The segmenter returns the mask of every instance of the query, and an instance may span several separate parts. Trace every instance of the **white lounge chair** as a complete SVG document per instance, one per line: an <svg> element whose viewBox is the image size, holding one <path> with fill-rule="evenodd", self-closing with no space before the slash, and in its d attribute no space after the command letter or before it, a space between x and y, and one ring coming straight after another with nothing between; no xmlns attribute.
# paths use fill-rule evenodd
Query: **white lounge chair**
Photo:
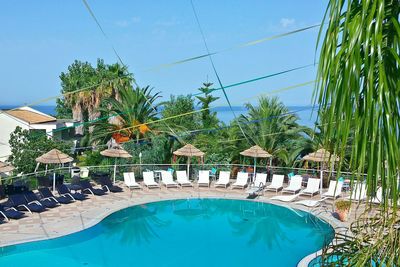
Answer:
<svg viewBox="0 0 400 267"><path fill-rule="evenodd" d="M315 195L313 194L318 194L320 189L320 179L313 178L309 178L308 180L306 189L302 190L300 193L303 195L308 195L311 197Z"/></svg>
<svg viewBox="0 0 400 267"><path fill-rule="evenodd" d="M81 167L80 170L80 178L88 178L89 174L89 169L85 167Z"/></svg>
<svg viewBox="0 0 400 267"><path fill-rule="evenodd" d="M124 173L123 174L124 178L124 182L126 186L130 189L139 189L142 187L135 181L135 177L134 172L126 172Z"/></svg>
<svg viewBox="0 0 400 267"><path fill-rule="evenodd" d="M190 181L187 176L187 172L185 171L176 171L177 180L178 184L182 187L188 186L189 187L193 187L193 185Z"/></svg>
<svg viewBox="0 0 400 267"><path fill-rule="evenodd" d="M283 187L284 175L278 175L274 174L272 178L272 180L271 184L267 186L265 190L268 191L275 191L276 193L282 189L283 189Z"/></svg>
<svg viewBox="0 0 400 267"><path fill-rule="evenodd" d="M299 197L300 194L295 194L291 195L283 195L275 196L269 199L274 200L276 200L284 202L291 202L295 200L295 199Z"/></svg>
<svg viewBox="0 0 400 267"><path fill-rule="evenodd" d="M230 178L230 171L220 171L219 174L218 181L213 185L216 187L223 187L227 188L228 184L229 186Z"/></svg>
<svg viewBox="0 0 400 267"><path fill-rule="evenodd" d="M232 184L232 189L236 188L240 188L243 189L247 186L248 182L248 180L249 176L247 172L238 172L236 182Z"/></svg>
<svg viewBox="0 0 400 267"><path fill-rule="evenodd" d="M164 171L162 172L161 173L161 183L165 185L165 187L179 187L178 183L176 183L173 179L172 173L169 171Z"/></svg>
<svg viewBox="0 0 400 267"><path fill-rule="evenodd" d="M250 195L254 195L259 192L262 192L265 187L266 184L267 174L263 173L256 173L255 179L250 185L250 186L246 192L247 193Z"/></svg>
<svg viewBox="0 0 400 267"><path fill-rule="evenodd" d="M334 180L330 181L329 187L327 192L323 193L321 197L324 198L331 198L335 199L340 196L342 192L343 182L341 181L332 181Z"/></svg>
<svg viewBox="0 0 400 267"><path fill-rule="evenodd" d="M151 188L160 188L160 186L156 181L155 183L154 172L152 171L145 171L147 172L143 172L143 182L146 187Z"/></svg>
<svg viewBox="0 0 400 267"><path fill-rule="evenodd" d="M210 172L207 170L200 170L199 173L199 177L198 182L197 182L199 187L201 186L205 186L209 187L210 185Z"/></svg>
<svg viewBox="0 0 400 267"><path fill-rule="evenodd" d="M302 189L302 185L303 177L299 175L292 176L289 182L289 186L283 189L282 192L292 193L295 194L301 190Z"/></svg>
<svg viewBox="0 0 400 267"><path fill-rule="evenodd" d="M354 183L354 186L352 191L351 196L346 197L346 199L354 201L361 201L366 199L367 198L366 191L366 184L364 183Z"/></svg>

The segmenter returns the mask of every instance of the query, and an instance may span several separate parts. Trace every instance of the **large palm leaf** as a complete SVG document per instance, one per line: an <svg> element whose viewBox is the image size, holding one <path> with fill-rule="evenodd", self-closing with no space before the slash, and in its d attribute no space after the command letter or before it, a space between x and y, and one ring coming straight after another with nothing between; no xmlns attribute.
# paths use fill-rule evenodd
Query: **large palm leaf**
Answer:
<svg viewBox="0 0 400 267"><path fill-rule="evenodd" d="M270 98L260 97L257 107L250 104L246 104L246 108L248 109L248 114L240 116L241 122L245 131L254 142L265 149L281 162L278 163L287 163L292 164L297 156L286 157L294 150L302 152L302 149L298 150L299 146L298 145L304 142L297 142L304 139L304 136L300 134L307 128L299 125L298 123L299 117L293 113L277 98ZM282 150L286 150L287 154L283 157Z"/></svg>
<svg viewBox="0 0 400 267"><path fill-rule="evenodd" d="M102 120L95 123L95 129L93 133L92 140L94 142L105 142L110 139L113 135L117 133L129 139L129 140L134 139L138 140L151 132L163 128L158 124L146 125L149 123L157 119L157 114L156 105L154 105L155 100L159 97L159 93L152 94L152 89L148 86L144 88L137 88L133 89L129 88L125 88L119 91L119 100L112 97L105 99L102 106L99 110L102 114L106 114L111 118L108 120Z"/></svg>
<svg viewBox="0 0 400 267"><path fill-rule="evenodd" d="M397 202L399 197L398 175L400 160L400 142L399 137L400 121L399 98L400 94L399 65L400 35L399 16L400 4L398 0L371 0L357 1L330 0L325 19L328 23L322 44L319 62L317 100L326 114L323 121L325 136L324 142L327 143L331 140L336 140L334 147L337 154L344 154L348 146L348 141L353 136L351 152L350 170L356 173L367 172L366 180L368 195L374 195L378 186L382 186L384 198L381 206L382 210L378 217L387 219L374 224L374 230L363 231L365 224L361 224L353 233L354 237L344 242L342 246L333 247L333 253L340 253L343 264L361 266L371 265L371 261L389 266L400 266L397 247L400 242ZM355 175L359 180L363 180L363 176Z"/></svg>

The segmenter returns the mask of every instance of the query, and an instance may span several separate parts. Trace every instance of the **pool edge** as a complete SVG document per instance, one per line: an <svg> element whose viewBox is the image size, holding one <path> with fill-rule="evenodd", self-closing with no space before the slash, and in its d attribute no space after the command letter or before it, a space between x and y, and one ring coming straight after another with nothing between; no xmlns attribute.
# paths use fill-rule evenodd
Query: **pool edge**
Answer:
<svg viewBox="0 0 400 267"><path fill-rule="evenodd" d="M123 203L116 208L108 208L94 217L88 222L83 225L82 228L73 228L68 231L57 233L53 233L49 236L36 238L30 238L23 240L18 240L14 242L7 242L0 245L0 249L3 248L16 245L33 242L53 239L79 232L90 228L96 225L110 215L121 210L131 207L155 202L176 200L185 199L211 199L209 198L222 199L240 200L244 201L267 203L286 208L300 210L304 211L322 220L331 226L335 233L340 226L333 218L320 214L316 215L311 210L306 207L300 206L293 203L284 203L273 201L269 199L245 199L240 197L228 196L222 196L217 194L215 195L200 196L180 197L171 197L155 199L145 199L141 201L136 198L134 203L130 201ZM297 266L307 266L311 260L318 256L317 253L322 252L322 248L318 251L310 254L300 260Z"/></svg>

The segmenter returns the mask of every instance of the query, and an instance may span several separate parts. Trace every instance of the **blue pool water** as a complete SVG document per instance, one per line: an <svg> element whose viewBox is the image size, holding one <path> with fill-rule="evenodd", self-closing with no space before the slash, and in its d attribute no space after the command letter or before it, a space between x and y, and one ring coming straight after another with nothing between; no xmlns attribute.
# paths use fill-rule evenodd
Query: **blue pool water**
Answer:
<svg viewBox="0 0 400 267"><path fill-rule="evenodd" d="M132 207L116 212L89 229L59 238L0 248L0 266L38 266L42 267L65 266L73 267L78 266L218 266L294 266L305 256L321 248L325 242L331 242L333 229L327 224L308 213L265 203L237 200L211 199L186 199L152 203Z"/></svg>

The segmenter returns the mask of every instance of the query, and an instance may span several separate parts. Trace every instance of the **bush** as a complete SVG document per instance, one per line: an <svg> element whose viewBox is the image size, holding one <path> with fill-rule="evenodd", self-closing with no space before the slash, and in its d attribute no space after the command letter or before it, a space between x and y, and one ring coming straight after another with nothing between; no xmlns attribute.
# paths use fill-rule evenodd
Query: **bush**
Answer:
<svg viewBox="0 0 400 267"><path fill-rule="evenodd" d="M71 143L66 142L58 140L49 139L44 132L37 132L25 130L18 126L11 134L9 143L11 148L12 155L7 160L15 167L17 172L22 173L30 173L34 171L37 163L36 163L35 159L45 153L53 149L57 149L67 154L69 154L71 150Z"/></svg>

